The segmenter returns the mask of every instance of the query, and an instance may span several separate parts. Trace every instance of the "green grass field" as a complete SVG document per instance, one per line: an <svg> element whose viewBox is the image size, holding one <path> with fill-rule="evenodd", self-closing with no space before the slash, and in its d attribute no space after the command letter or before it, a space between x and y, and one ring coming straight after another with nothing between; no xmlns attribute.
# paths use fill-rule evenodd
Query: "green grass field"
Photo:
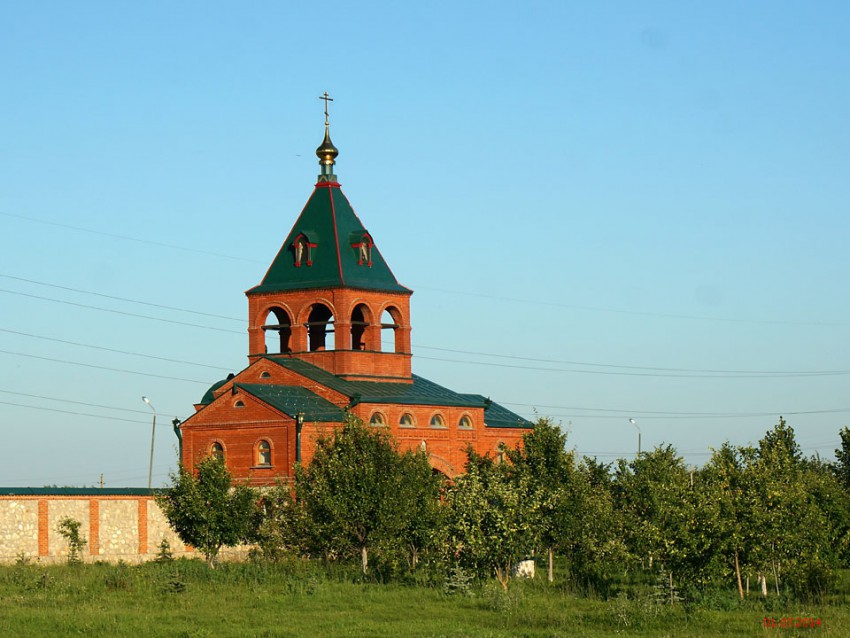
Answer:
<svg viewBox="0 0 850 638"><path fill-rule="evenodd" d="M299 562L280 564L224 564L212 573L199 561L178 561L138 566L90 565L45 567L22 565L0 567L0 637L56 636L167 637L309 637L361 636L365 637L444 636L448 637L641 636L675 637L778 636L850 636L850 607L840 591L828 605L814 606L770 601L775 608L767 611L758 598L739 605L733 593L720 595L697 606L658 604L651 595L633 592L605 601L575 595L541 581L513 581L507 595L493 583L473 588L466 594L447 595L441 587L357 582L356 572ZM763 628L763 618L820 618L820 628Z"/></svg>

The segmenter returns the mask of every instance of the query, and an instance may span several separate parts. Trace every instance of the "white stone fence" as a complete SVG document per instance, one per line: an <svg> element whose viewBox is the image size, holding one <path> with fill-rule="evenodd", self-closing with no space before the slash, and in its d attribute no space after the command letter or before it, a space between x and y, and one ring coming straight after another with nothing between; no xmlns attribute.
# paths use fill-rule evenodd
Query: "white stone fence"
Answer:
<svg viewBox="0 0 850 638"><path fill-rule="evenodd" d="M68 541L56 530L61 519L68 517L80 522L80 535L86 542L82 558L86 562L101 561L134 563L156 558L164 538L167 542L174 557L194 555L192 549L184 545L170 527L155 501L153 490L129 488L100 489L96 488L0 488L0 563L10 563L21 559L46 563L65 562L68 556Z"/></svg>

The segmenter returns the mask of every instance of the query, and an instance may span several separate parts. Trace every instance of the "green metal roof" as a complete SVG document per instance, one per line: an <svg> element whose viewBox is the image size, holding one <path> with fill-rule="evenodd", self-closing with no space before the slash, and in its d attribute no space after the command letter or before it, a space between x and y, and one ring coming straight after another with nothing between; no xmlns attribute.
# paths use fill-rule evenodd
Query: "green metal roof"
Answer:
<svg viewBox="0 0 850 638"><path fill-rule="evenodd" d="M305 388L298 386L289 386L266 384L234 384L237 388L245 391L277 409L294 418L299 413L303 414L306 422L342 422L344 418L343 412L340 408Z"/></svg>
<svg viewBox="0 0 850 638"><path fill-rule="evenodd" d="M470 397L474 397L485 402L485 422L488 427L501 428L522 428L529 429L534 427L533 423L502 406L480 395L464 395Z"/></svg>
<svg viewBox="0 0 850 638"><path fill-rule="evenodd" d="M390 382L351 381L340 378L301 359L269 356L265 358L334 390L360 403L450 406L454 407L485 408L485 421L489 427L506 427L531 428L534 424L481 395L473 394L460 394L417 375L413 375L413 384Z"/></svg>
<svg viewBox="0 0 850 638"><path fill-rule="evenodd" d="M344 287L404 293L412 291L398 283L376 246L371 247L371 266L365 263L359 264L359 250L351 244L358 243L367 232L337 184L321 184L316 187L260 284L248 290L248 294L318 288ZM296 266L294 248L295 241L302 233L310 243L316 245L310 250L311 266L304 259L300 266Z"/></svg>
<svg viewBox="0 0 850 638"><path fill-rule="evenodd" d="M211 404L214 399L214 392L224 385L234 377L230 376L228 378L220 380L212 385L205 393L199 403L205 405Z"/></svg>

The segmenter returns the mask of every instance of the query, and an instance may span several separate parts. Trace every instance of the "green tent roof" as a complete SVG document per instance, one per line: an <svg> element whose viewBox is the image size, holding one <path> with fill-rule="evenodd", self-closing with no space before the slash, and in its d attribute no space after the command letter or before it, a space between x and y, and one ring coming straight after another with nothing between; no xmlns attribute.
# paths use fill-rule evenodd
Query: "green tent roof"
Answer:
<svg viewBox="0 0 850 638"><path fill-rule="evenodd" d="M361 260L358 246L366 236L371 238L337 183L318 184L260 284L248 290L248 294L318 288L344 287L404 293L412 291L398 283L376 246L371 245L371 264ZM310 245L309 264L305 254L300 264L296 266L295 243L302 234Z"/></svg>

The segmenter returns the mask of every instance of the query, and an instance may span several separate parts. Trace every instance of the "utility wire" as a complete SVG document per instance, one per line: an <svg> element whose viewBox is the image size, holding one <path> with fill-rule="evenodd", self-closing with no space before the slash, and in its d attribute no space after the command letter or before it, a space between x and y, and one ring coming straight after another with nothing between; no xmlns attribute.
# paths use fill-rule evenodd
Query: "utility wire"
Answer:
<svg viewBox="0 0 850 638"><path fill-rule="evenodd" d="M111 309L68 301L5 289L0 288L0 292L41 300L64 304L77 307L96 310L120 315L146 319L166 323L206 329L221 332L240 334L245 334L241 331L219 328L186 322L155 317L148 315L144 315Z"/></svg>
<svg viewBox="0 0 850 638"><path fill-rule="evenodd" d="M228 368L189 361L169 358L128 351L61 339L17 331L8 329L0 328L0 332L3 332L31 338L81 347L121 354L151 359L161 361L195 366L222 371L230 371Z"/></svg>
<svg viewBox="0 0 850 638"><path fill-rule="evenodd" d="M146 373L124 369L115 368L53 358L30 354L4 350L0 350L0 353L16 356L24 357L64 364L81 366L83 367L143 376L168 380L179 381L206 385L210 385L210 381L206 381Z"/></svg>
<svg viewBox="0 0 850 638"><path fill-rule="evenodd" d="M139 414L150 414L150 412L141 410L90 403L67 399L63 399L40 395L24 393L0 389L0 393L9 394L31 398L67 403L89 407L93 407L128 412Z"/></svg>
<svg viewBox="0 0 850 638"><path fill-rule="evenodd" d="M426 290L469 297L483 298L514 303L531 304L596 312L676 319L701 321L735 323L779 325L810 326L850 326L850 322L801 321L729 318L655 312L577 305L551 301L542 301L538 299L525 299L466 291L466 292L448 289L424 286L414 286L419 290Z"/></svg>
<svg viewBox="0 0 850 638"><path fill-rule="evenodd" d="M19 277L11 275L0 273L0 277L32 284L47 287L114 300L122 301L151 307L215 318L223 319L233 321L244 322L244 319L209 313L178 307L149 302L91 291Z"/></svg>
<svg viewBox="0 0 850 638"><path fill-rule="evenodd" d="M416 285L416 289L470 297L475 297L515 303L528 304L605 313L699 321L753 324L811 326L850 326L850 322L804 321L761 319L730 318L633 310L580 305L534 299L527 299L468 291L461 291L437 287L421 286ZM0 212L3 216L109 237L188 252L264 265L268 262L227 254L201 250L178 245L99 231L94 229L60 223L12 213Z"/></svg>
<svg viewBox="0 0 850 638"><path fill-rule="evenodd" d="M721 375L769 376L797 376L850 375L850 370L777 370L741 370L646 366L628 365L530 357L524 356L447 348L417 344L412 344L418 349L532 362L572 365L625 370L678 373L686 373L680 376L713 375L709 378ZM217 328L199 324L171 320L76 303L14 291L0 289L2 292L73 305L80 307L187 326L238 334L245 334L240 331ZM88 291L8 275L0 274L0 276L29 283L100 296L111 299L189 313L196 312L189 309L146 302ZM234 318L206 313L194 313L206 316L235 320ZM459 363L463 362L449 359L429 358L432 360ZM555 370L580 373L586 371L574 370ZM653 375L657 376L678 376L680 375ZM520 368L524 369L542 369L540 368Z"/></svg>
<svg viewBox="0 0 850 638"><path fill-rule="evenodd" d="M458 360L414 355L417 359L504 368L552 372L574 373L613 376L648 377L677 378L713 378L736 379L779 378L832 376L850 375L850 371L833 371L811 372L764 374L688 374L641 372L631 372L596 370L584 370L544 367L526 366L485 362Z"/></svg>
<svg viewBox="0 0 850 638"><path fill-rule="evenodd" d="M5 212L0 212L0 215L4 216L76 231L139 243L210 256L253 263L266 263L257 260L221 253L191 248L183 246L112 233L52 221L16 214Z"/></svg>
<svg viewBox="0 0 850 638"><path fill-rule="evenodd" d="M131 423L147 423L150 421L137 420L101 415L92 414L46 407L42 406L35 406L10 402L4 401L0 401L0 404L39 410L80 416L126 422Z"/></svg>

